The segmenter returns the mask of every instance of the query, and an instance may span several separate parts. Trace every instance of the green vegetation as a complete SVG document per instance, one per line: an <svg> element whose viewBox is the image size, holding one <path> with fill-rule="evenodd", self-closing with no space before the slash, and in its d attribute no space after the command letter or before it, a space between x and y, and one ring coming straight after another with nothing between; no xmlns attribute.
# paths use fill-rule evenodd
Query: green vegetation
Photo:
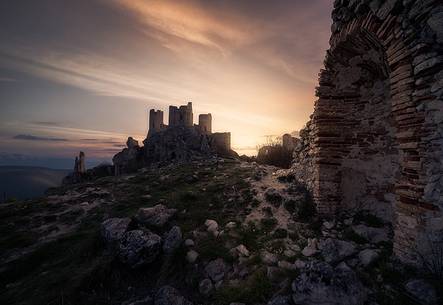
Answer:
<svg viewBox="0 0 443 305"><path fill-rule="evenodd" d="M128 287L144 289L155 286L154 281L183 275L185 252L173 256L159 264L153 264L149 270L129 270L114 260L104 248L99 235L99 226L106 217L132 217L140 207L148 207L163 202L179 211L174 221L181 227L185 237L190 231L203 226L206 218L213 218L221 224L231 221L243 221L243 211L249 204L252 196L245 178L251 176L251 169L239 167L235 161L227 161L216 165L211 164L192 164L173 166L151 170L120 179L112 177L101 178L91 183L80 184L51 190L51 195L86 194L84 197L61 203L52 203L46 198L21 202L7 203L0 205L0 249L0 258L4 259L14 254L24 253L2 266L0 270L0 304L61 304L68 305L85 304L108 304L111 298L117 302L127 300ZM222 257L229 261L231 256L221 241L208 239L198 245L201 258L211 258ZM88 195L87 188L102 188L110 191L110 195ZM86 212L79 206L81 202L88 201L91 205L96 199L104 202L93 207ZM50 233L57 234L43 243L41 239ZM187 179L192 175L194 180Z"/></svg>
<svg viewBox="0 0 443 305"><path fill-rule="evenodd" d="M271 296L273 290L272 285L266 274L264 270L258 270L253 274L245 281L235 286L225 286L216 292L215 299L216 304L224 305L228 305L234 302L239 302L247 304L253 304L266 302Z"/></svg>

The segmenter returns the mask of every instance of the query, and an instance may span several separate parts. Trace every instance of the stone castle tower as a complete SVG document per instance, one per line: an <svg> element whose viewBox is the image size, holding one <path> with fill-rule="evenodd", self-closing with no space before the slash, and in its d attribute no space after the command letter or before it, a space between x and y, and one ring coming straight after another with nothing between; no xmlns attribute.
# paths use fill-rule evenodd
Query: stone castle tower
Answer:
<svg viewBox="0 0 443 305"><path fill-rule="evenodd" d="M165 127L165 125L163 123L163 112L164 111L151 109L149 112L149 133L148 135L153 133L158 132L164 129Z"/></svg>
<svg viewBox="0 0 443 305"><path fill-rule="evenodd" d="M211 134L212 132L212 117L210 113L208 114L200 114L199 117L199 123L198 125L202 134Z"/></svg>
<svg viewBox="0 0 443 305"><path fill-rule="evenodd" d="M177 126L192 127L193 125L193 117L192 104L190 101L187 105L183 105L178 108L175 106L169 106L169 126Z"/></svg>

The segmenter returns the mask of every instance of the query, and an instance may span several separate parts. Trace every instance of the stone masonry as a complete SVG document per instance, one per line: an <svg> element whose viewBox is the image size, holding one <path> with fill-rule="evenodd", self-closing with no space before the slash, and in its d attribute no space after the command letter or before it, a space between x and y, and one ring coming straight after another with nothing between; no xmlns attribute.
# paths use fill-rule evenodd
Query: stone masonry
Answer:
<svg viewBox="0 0 443 305"><path fill-rule="evenodd" d="M371 0L336 0L334 4L332 34L324 62L325 68L320 71L315 109L310 121L301 132L301 140L298 144L295 153L294 169L299 180L304 181L311 191L319 213L325 215L333 215L344 209L369 209L394 225L394 253L405 262L414 264L430 258L430 249L443 243L443 2L435 0Z"/></svg>

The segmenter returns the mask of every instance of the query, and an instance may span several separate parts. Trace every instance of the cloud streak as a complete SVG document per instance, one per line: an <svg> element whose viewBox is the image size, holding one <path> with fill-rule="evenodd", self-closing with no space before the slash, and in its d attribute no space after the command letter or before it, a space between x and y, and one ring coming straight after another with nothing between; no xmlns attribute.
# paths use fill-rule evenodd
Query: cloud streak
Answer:
<svg viewBox="0 0 443 305"><path fill-rule="evenodd" d="M13 139L17 140L36 141L40 141L59 142L67 142L68 140L64 138L57 138L38 136L26 134L20 134L13 137Z"/></svg>

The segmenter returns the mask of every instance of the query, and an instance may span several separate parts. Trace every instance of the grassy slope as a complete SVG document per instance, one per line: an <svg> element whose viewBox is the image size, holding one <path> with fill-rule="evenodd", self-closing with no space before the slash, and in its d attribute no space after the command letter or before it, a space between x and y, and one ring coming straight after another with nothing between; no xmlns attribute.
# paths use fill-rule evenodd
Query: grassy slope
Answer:
<svg viewBox="0 0 443 305"><path fill-rule="evenodd" d="M133 178L125 180L121 179L107 178L96 181L94 185L111 191L111 196L84 215L73 213L63 216L63 209L87 200L91 201L95 198L84 198L79 202L74 202L57 206L49 203L46 198L0 206L0 244L2 251L0 271L0 304L79 304L80 299L82 304L110 304L110 300L124 299L126 288L143 289L139 283L148 283L153 280L143 270L129 274L122 268L105 252L99 236L99 226L103 219L110 217L133 216L138 208L155 205L159 200L165 200L170 207L174 207L181 211L176 220L186 235L191 230L202 225L209 216L223 224L233 220L242 221L241 209L249 202L251 195L248 191L248 184L244 182L244 178L251 175L250 170L241 168L234 162L228 161L224 163L198 166L194 164L177 167L170 167L159 170L136 174ZM59 236L54 240L34 246L46 234L39 229L39 225L52 226L68 225L73 223L77 224L74 231ZM4 263L7 257L17 253L19 249L26 249L28 253L8 263ZM82 193L89 185L77 185L70 188ZM192 174L197 177L196 181L187 180ZM70 189L58 189L57 193L62 194ZM151 194L151 199L144 199L145 194Z"/></svg>

